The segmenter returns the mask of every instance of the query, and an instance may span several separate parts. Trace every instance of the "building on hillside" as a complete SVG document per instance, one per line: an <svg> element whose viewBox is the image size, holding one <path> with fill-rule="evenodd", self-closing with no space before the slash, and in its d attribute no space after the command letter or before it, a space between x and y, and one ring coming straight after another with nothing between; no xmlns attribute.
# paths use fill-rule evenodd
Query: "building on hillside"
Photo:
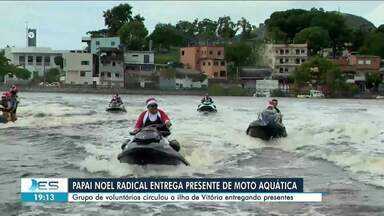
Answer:
<svg viewBox="0 0 384 216"><path fill-rule="evenodd" d="M65 75L65 84L78 85L92 85L95 80L97 83L97 79L94 79L93 72L93 55L84 51L71 51L71 52L63 54L63 71Z"/></svg>
<svg viewBox="0 0 384 216"><path fill-rule="evenodd" d="M339 65L341 70L346 77L348 83L354 83L358 85L362 91L366 91L366 75L370 73L380 73L380 65L381 59L379 56L365 55L354 54L350 54L343 57L333 61Z"/></svg>
<svg viewBox="0 0 384 216"><path fill-rule="evenodd" d="M124 86L128 88L135 88L133 87L142 88L155 88L156 84L155 70L154 57L154 51L142 51L124 50Z"/></svg>
<svg viewBox="0 0 384 216"><path fill-rule="evenodd" d="M47 47L34 47L32 46L24 48L6 47L4 50L4 56L9 59L11 64L24 68L32 72L38 72L38 76L44 76L47 71L52 68L57 68L61 65L56 65L54 61L55 57L62 57L63 53L69 52L68 51L58 50L53 50Z"/></svg>
<svg viewBox="0 0 384 216"><path fill-rule="evenodd" d="M127 71L152 71L155 69L154 58L154 51L138 51L126 50L124 53L124 69Z"/></svg>
<svg viewBox="0 0 384 216"><path fill-rule="evenodd" d="M280 83L285 83L289 75L294 72L296 68L306 61L308 58L308 51L307 44L267 44L265 48L264 56L265 62L272 70L272 78L278 79Z"/></svg>
<svg viewBox="0 0 384 216"><path fill-rule="evenodd" d="M239 80L242 82L243 88L254 89L256 88L256 84L257 80L263 80L267 78L270 78L272 74L272 69L270 68L266 68L252 67L246 66L248 67L240 67L239 70Z"/></svg>
<svg viewBox="0 0 384 216"><path fill-rule="evenodd" d="M100 48L115 48L119 49L121 44L120 41L120 37L97 37L91 38L87 37L83 37L82 40L82 41L87 43L89 48L88 48L92 54L96 54L98 53Z"/></svg>
<svg viewBox="0 0 384 216"><path fill-rule="evenodd" d="M96 55L97 55L99 64L98 65L98 69L99 85L113 87L124 87L124 59L122 50L118 48L110 47L98 47Z"/></svg>
<svg viewBox="0 0 384 216"><path fill-rule="evenodd" d="M208 87L208 77L204 74L197 70L191 69L179 68L174 68L172 71L174 76L169 77L165 76L164 77L161 70L159 73L159 85L160 89L204 89Z"/></svg>
<svg viewBox="0 0 384 216"><path fill-rule="evenodd" d="M197 70L205 74L210 78L221 79L227 79L227 64L225 58L224 47L220 46L196 46L192 47L185 47L180 49L180 61L184 66L185 69L190 69Z"/></svg>

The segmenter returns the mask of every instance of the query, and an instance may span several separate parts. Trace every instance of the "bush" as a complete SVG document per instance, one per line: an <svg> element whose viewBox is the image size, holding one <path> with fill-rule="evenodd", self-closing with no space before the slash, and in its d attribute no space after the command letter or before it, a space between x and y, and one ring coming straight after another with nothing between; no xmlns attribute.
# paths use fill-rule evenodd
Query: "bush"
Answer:
<svg viewBox="0 0 384 216"><path fill-rule="evenodd" d="M227 89L226 94L228 96L246 96L248 92L244 89L238 86L232 86Z"/></svg>
<svg viewBox="0 0 384 216"><path fill-rule="evenodd" d="M217 84L211 84L213 85L209 85L208 90L208 91L210 95L219 96L224 96L225 94L225 90L221 85Z"/></svg>
<svg viewBox="0 0 384 216"><path fill-rule="evenodd" d="M208 91L210 95L219 96L244 96L248 95L248 91L238 86L231 86L227 88L224 88L222 85L218 84L213 84L208 86Z"/></svg>

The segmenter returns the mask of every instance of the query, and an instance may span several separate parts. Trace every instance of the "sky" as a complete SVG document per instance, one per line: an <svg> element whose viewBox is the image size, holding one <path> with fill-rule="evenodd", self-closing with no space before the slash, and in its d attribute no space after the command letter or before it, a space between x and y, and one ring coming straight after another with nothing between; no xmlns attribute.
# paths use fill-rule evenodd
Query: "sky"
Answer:
<svg viewBox="0 0 384 216"><path fill-rule="evenodd" d="M81 41L81 37L86 35L86 31L104 28L103 11L118 5L123 2L117 1L24 1L0 1L0 48L4 48L6 45L18 47L25 47L25 30L27 21L29 28L37 28L37 46L63 50L74 49L81 49L85 46ZM376 27L384 23L384 1L124 1L133 7L133 15L139 14L145 18L145 24L150 33L157 23L170 23L175 24L180 20L186 20L191 21L196 18L201 19L208 18L216 20L220 17L226 15L230 16L232 20L237 21L243 16L253 25L257 26L270 16L273 12L295 8L309 9L313 7L319 8L321 7L329 11L338 11L348 13L364 17L373 23Z"/></svg>

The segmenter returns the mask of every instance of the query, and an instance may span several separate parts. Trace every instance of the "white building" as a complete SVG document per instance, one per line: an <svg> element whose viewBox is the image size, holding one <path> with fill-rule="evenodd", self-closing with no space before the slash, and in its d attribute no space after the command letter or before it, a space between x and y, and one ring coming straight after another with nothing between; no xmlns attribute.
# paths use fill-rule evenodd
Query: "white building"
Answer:
<svg viewBox="0 0 384 216"><path fill-rule="evenodd" d="M154 52L152 51L136 51L128 50L124 52L124 60L125 70L140 71L144 70L145 71L149 71L154 69Z"/></svg>
<svg viewBox="0 0 384 216"><path fill-rule="evenodd" d="M93 65L93 56L91 53L75 52L72 52L68 53L64 53L63 56L63 70L65 74L65 83L67 84L78 85L89 85L93 84L94 79L93 77L93 73L92 69Z"/></svg>
<svg viewBox="0 0 384 216"><path fill-rule="evenodd" d="M23 67L32 72L37 71L39 76L44 76L45 72L51 68L56 68L61 66L55 64L54 59L57 56L62 56L62 54L69 51L52 50L51 48L43 47L30 47L22 48L8 47L4 49L4 56L9 59L10 59L10 63L14 65Z"/></svg>
<svg viewBox="0 0 384 216"><path fill-rule="evenodd" d="M90 38L90 50L92 54L97 54L100 48L119 48L120 46L120 37L101 37L99 38ZM87 38L85 36L82 40L83 42L87 42Z"/></svg>
<svg viewBox="0 0 384 216"><path fill-rule="evenodd" d="M308 51L307 44L267 44L265 49L264 58L265 62L272 70L272 77L279 79L286 79L290 74L294 72L296 68L306 61L308 58Z"/></svg>

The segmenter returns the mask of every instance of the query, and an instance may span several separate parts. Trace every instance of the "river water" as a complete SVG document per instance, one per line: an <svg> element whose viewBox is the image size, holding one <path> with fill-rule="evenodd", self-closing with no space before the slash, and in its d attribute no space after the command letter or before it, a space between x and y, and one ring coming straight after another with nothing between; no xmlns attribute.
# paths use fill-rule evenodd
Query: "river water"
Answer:
<svg viewBox="0 0 384 216"><path fill-rule="evenodd" d="M215 97L218 113L207 115L197 113L196 108L200 98L195 96L156 96L162 108L170 115L173 125L171 138L177 139L182 145L182 153L191 164L191 167L149 166L144 167L120 164L116 158L120 150L120 146L127 138L137 116L144 108L144 102L148 96L136 95L122 95L128 112L124 114L111 114L104 111L110 95L92 95L41 93L22 93L17 122L0 126L0 215L181 215L231 215L384 215L384 100L333 100L324 99L320 100L285 98L278 99L289 137L267 142L247 136L245 131L249 123L257 118L257 113L265 107L266 99L249 97ZM92 203L78 204L64 203L40 204L19 202L20 177L127 177L304 177L304 191L325 193L323 203L211 203Z"/></svg>

